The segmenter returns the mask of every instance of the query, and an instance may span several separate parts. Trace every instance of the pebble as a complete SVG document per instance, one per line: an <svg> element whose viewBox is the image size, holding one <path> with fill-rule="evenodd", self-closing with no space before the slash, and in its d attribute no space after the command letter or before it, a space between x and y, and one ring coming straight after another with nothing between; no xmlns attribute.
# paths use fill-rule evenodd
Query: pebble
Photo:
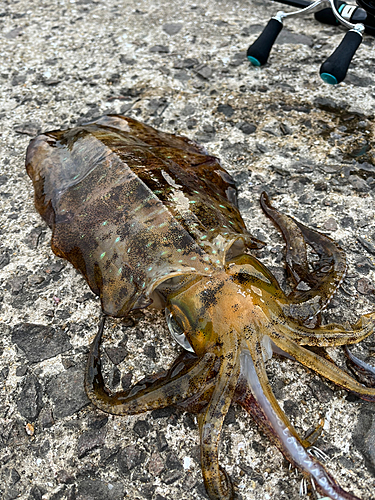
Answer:
<svg viewBox="0 0 375 500"><path fill-rule="evenodd" d="M101 429L91 429L83 433L80 437L77 444L77 454L78 458L82 458L95 449L104 445L106 434L106 429Z"/></svg>
<svg viewBox="0 0 375 500"><path fill-rule="evenodd" d="M167 23L163 25L163 31L172 36L178 33L179 33L183 26L183 24L181 23Z"/></svg>
<svg viewBox="0 0 375 500"><path fill-rule="evenodd" d="M168 54L170 50L168 46L160 45L156 45L152 47L151 47L149 51L153 53Z"/></svg>
<svg viewBox="0 0 375 500"><path fill-rule="evenodd" d="M200 76L205 79L209 79L212 75L213 73L212 69L208 66L206 65L202 65L195 68L196 73Z"/></svg>
<svg viewBox="0 0 375 500"><path fill-rule="evenodd" d="M323 224L323 229L327 231L336 231L338 227L337 224L336 220L333 218L328 218Z"/></svg>
<svg viewBox="0 0 375 500"><path fill-rule="evenodd" d="M84 371L82 366L71 368L57 375L52 377L46 386L46 392L54 406L53 408L53 412L55 419L64 418L77 412L89 403L87 396L84 389Z"/></svg>
<svg viewBox="0 0 375 500"><path fill-rule="evenodd" d="M17 402L17 408L20 414L27 419L32 422L36 420L43 405L42 398L42 387L36 376L31 373L27 375L22 384L22 389L18 397Z"/></svg>
<svg viewBox="0 0 375 500"><path fill-rule="evenodd" d="M365 238L361 236L359 236L358 235L357 240L367 251L373 255L375 255L375 245L373 244Z"/></svg>
<svg viewBox="0 0 375 500"><path fill-rule="evenodd" d="M218 112L223 114L227 117L229 118L230 117L234 114L234 110L231 105L227 104L220 104L217 108L217 110Z"/></svg>
<svg viewBox="0 0 375 500"><path fill-rule="evenodd" d="M151 455L148 465L148 469L149 473L156 477L160 475L160 474L164 469L164 463L160 453L154 451Z"/></svg>
<svg viewBox="0 0 375 500"><path fill-rule="evenodd" d="M375 288L373 284L369 279L365 278L362 278L356 282L356 290L357 288L358 292L364 295L372 294L375 292Z"/></svg>
<svg viewBox="0 0 375 500"><path fill-rule="evenodd" d="M28 360L33 363L48 359L71 349L73 347L70 343L68 335L62 330L47 326L29 323L20 323L14 326L12 334L12 342L16 344L25 354Z"/></svg>
<svg viewBox="0 0 375 500"><path fill-rule="evenodd" d="M124 485L119 481L111 481L110 483L103 481L97 479L87 478L83 477L78 483L77 492L77 497L75 497L79 499L102 500L124 500ZM110 484L110 489L108 486Z"/></svg>
<svg viewBox="0 0 375 500"><path fill-rule="evenodd" d="M145 420L139 420L134 424L133 428L134 432L141 438L145 437L149 433L150 429L150 424Z"/></svg>
<svg viewBox="0 0 375 500"><path fill-rule="evenodd" d="M34 426L32 424L28 423L27 423L25 427L25 429L26 433L30 436L33 436L35 432Z"/></svg>

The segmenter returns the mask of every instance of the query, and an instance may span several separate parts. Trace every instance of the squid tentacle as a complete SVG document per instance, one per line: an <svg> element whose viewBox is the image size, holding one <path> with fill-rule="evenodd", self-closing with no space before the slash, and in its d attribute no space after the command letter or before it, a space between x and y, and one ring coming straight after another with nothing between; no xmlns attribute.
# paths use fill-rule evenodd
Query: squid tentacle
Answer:
<svg viewBox="0 0 375 500"><path fill-rule="evenodd" d="M194 395L204 387L215 362L216 356L211 353L207 353L201 358L196 358L188 353L184 355L187 360L179 358L170 370L155 375L137 384L128 390L111 394L105 386L101 369L100 344L105 322L105 316L103 316L97 333L90 349L85 376L85 387L87 395L93 404L103 411L117 415L133 414L166 407L179 402Z"/></svg>
<svg viewBox="0 0 375 500"><path fill-rule="evenodd" d="M315 371L325 378L331 381L349 391L355 394L362 399L369 401L375 401L375 388L369 388L361 384L347 373L328 360L323 358L315 353L301 346L289 338L286 339L281 336L273 338L273 340L278 347L286 351L305 366Z"/></svg>
<svg viewBox="0 0 375 500"><path fill-rule="evenodd" d="M259 420L263 428L290 462L313 480L318 491L329 498L335 500L361 500L356 496L344 491L335 481L319 461L308 453L297 433L280 407L270 388L259 343L248 341L249 350L243 349L241 353L241 375L247 383L252 395L248 392L237 399L242 406ZM257 402L254 404L254 397Z"/></svg>
<svg viewBox="0 0 375 500"><path fill-rule="evenodd" d="M300 229L296 224L296 221L292 218L276 210L270 203L268 195L264 192L261 192L260 203L263 210L266 214L271 219L281 232L286 243L286 261L288 269L292 277L296 284L302 280L309 280L310 276L307 258L306 244Z"/></svg>
<svg viewBox="0 0 375 500"><path fill-rule="evenodd" d="M201 448L201 462L204 481L207 492L211 499L224 500L232 500L234 497L233 487L229 477L225 470L219 466L218 459L218 449L223 421L232 401L235 391L239 374L240 367L240 363L237 345L234 351L225 354L217 378L217 383L215 387L210 401L205 413L200 416L199 421Z"/></svg>
<svg viewBox="0 0 375 500"><path fill-rule="evenodd" d="M303 322L320 313L328 304L345 277L347 266L345 253L336 242L327 236L307 227L291 217L281 213L270 204L267 194L263 191L260 201L264 212L270 217L280 230L286 242L286 257L287 267L297 285L288 297L289 311L285 305L284 309L286 314ZM310 272L307 259L306 243L311 246L320 257L314 271Z"/></svg>

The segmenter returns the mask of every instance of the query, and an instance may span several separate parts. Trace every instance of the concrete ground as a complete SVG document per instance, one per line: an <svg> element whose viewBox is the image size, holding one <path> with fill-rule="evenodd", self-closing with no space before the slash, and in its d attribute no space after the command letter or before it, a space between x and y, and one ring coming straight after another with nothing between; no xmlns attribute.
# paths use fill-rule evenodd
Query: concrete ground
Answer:
<svg viewBox="0 0 375 500"><path fill-rule="evenodd" d="M30 139L41 131L70 127L106 113L124 113L167 131L186 135L204 144L208 151L220 157L238 184L241 212L251 232L268 244L258 255L285 287L284 242L273 225L261 212L258 201L261 190L267 190L278 208L339 241L349 258L348 276L324 315L324 321L354 322L359 315L374 309L375 232L374 217L375 160L374 135L375 90L373 38L366 36L344 82L336 87L324 85L319 77L319 67L344 35L339 28L320 25L310 17L289 20L272 53L268 65L260 69L249 66L245 51L280 5L270 0L202 0L198 2L150 0L1 0L0 5L0 127L1 133L0 212L0 496L4 499L41 500L206 499L200 469L196 418L173 409L126 417L107 416L89 404L83 389L83 372L90 342L97 326L101 306L72 266L54 256L49 246L50 232L33 208L33 190L24 168L25 152ZM316 445L328 455L326 465L340 484L364 500L375 499L375 405L361 401L292 361L274 358L266 366L276 395L301 436L324 418L324 430ZM220 460L234 481L237 497L246 500L298 500L301 475L288 469L287 463L238 406L232 406L224 426ZM146 372L150 373L168 365L179 351L167 332L163 315L146 310L123 322L113 320L106 343L107 375L115 387L128 385ZM375 341L373 336L352 351L374 365ZM345 366L345 357L340 349L328 349L338 364ZM310 489L305 498L315 498Z"/></svg>

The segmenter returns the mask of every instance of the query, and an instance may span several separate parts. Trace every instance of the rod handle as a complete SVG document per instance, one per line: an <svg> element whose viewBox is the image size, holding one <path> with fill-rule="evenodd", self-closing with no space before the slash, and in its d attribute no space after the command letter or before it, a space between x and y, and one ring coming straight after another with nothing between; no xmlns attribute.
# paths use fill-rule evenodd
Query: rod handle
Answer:
<svg viewBox="0 0 375 500"><path fill-rule="evenodd" d="M350 30L346 34L340 44L327 60L320 66L320 76L326 83L333 84L337 84L343 81L347 73L351 61L362 40L362 35L358 32L354 30Z"/></svg>
<svg viewBox="0 0 375 500"><path fill-rule="evenodd" d="M262 32L254 43L250 45L247 51L247 57L251 63L255 66L260 66L265 65L267 61L271 50L274 43L283 26L282 22L274 18L272 18L265 27Z"/></svg>

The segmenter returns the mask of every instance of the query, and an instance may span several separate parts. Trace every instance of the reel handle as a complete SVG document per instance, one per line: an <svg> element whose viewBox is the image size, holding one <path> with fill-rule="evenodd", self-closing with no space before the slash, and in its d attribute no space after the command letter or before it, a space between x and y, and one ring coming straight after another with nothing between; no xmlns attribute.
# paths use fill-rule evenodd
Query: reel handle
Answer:
<svg viewBox="0 0 375 500"><path fill-rule="evenodd" d="M273 45L283 26L282 22L274 18L272 18L265 27L262 32L254 43L250 45L247 51L247 57L251 63L255 66L260 66L265 65L267 61L271 50Z"/></svg>
<svg viewBox="0 0 375 500"><path fill-rule="evenodd" d="M343 81L347 73L351 61L357 49L362 41L362 36L357 30L349 30L346 34L340 44L327 60L320 66L320 77L327 83L335 85Z"/></svg>

